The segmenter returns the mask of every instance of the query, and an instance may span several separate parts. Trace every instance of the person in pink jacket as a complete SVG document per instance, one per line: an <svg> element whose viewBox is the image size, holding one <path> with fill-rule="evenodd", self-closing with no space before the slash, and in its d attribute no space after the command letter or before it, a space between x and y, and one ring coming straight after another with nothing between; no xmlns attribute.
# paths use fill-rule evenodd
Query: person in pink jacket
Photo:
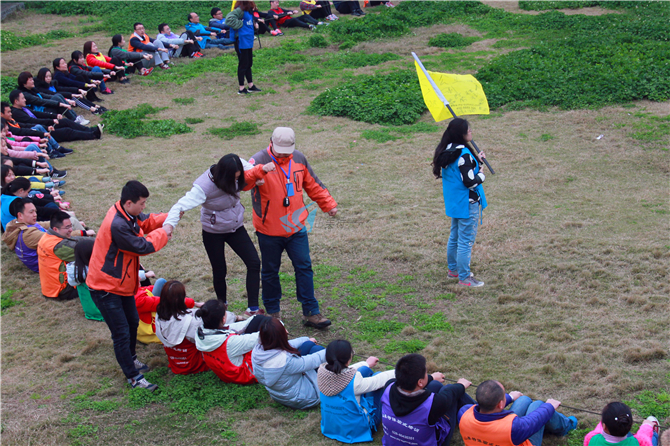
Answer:
<svg viewBox="0 0 670 446"><path fill-rule="evenodd" d="M633 417L630 409L626 404L619 402L611 402L605 406L602 412L601 421L594 430L587 434L584 440L584 446L657 446L659 435L659 422L655 417L651 416L644 421L635 435L629 435L633 424Z"/></svg>

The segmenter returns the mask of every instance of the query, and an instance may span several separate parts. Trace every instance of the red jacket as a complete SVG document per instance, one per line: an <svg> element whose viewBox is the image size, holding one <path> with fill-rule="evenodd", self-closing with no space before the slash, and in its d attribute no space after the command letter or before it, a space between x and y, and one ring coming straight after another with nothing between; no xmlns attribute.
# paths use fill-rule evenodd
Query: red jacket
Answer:
<svg viewBox="0 0 670 446"><path fill-rule="evenodd" d="M263 177L265 184L257 187L253 182L249 185L252 189L253 223L255 230L265 235L288 237L303 229L309 212L305 207L303 199L303 191L317 204L323 212L328 212L337 207L337 204L325 186L317 177L303 154L296 150L289 158L277 158L277 168ZM252 164L263 164L275 162L272 158L269 147L257 153L248 161ZM294 195L289 198L289 207L283 206L283 202L287 195L287 179L284 172L289 173L289 161L290 163L290 177L288 181L293 185Z"/></svg>
<svg viewBox="0 0 670 446"><path fill-rule="evenodd" d="M156 312L157 307L160 302L160 296L155 296L152 294L154 286L152 285L145 287L140 287L138 291L135 295L135 301L140 320L145 323L153 325L153 330L155 334L155 321L152 314ZM194 299L187 297L184 300L187 308L193 308L195 303Z"/></svg>
<svg viewBox="0 0 670 446"><path fill-rule="evenodd" d="M146 214L140 213L136 218L131 218L122 207L119 201L110 208L101 225L97 235L89 265L89 272L85 282L91 290L104 291L123 296L135 296L139 287L139 256L151 254L163 248L168 243L167 234L161 226L168 214Z"/></svg>
<svg viewBox="0 0 670 446"><path fill-rule="evenodd" d="M92 67L95 66L100 66L98 67L111 70L115 70L116 66L110 62L112 58L105 56L101 53L94 54L90 52L86 57L86 61L87 65Z"/></svg>

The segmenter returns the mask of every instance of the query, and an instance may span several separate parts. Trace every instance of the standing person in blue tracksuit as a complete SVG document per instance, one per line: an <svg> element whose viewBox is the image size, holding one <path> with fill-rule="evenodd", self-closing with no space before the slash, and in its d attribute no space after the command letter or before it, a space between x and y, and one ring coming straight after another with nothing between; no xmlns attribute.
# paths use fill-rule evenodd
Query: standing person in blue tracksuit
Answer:
<svg viewBox="0 0 670 446"><path fill-rule="evenodd" d="M466 144L472 140L472 132L467 121L461 118L454 118L449 124L435 151L432 166L434 177L442 179L446 215L452 218L451 230L447 248L448 270L448 278L459 278L459 285L474 287L481 287L485 283L476 279L470 270L471 255L482 210L488 206L482 184L486 178L480 167L480 161L486 157L483 151L478 156L472 153Z"/></svg>
<svg viewBox="0 0 670 446"><path fill-rule="evenodd" d="M237 1L233 10L226 16L225 23L235 31L235 49L238 56L238 68L237 73L238 77L239 89L238 94L243 95L252 92L260 92L261 90L253 84L252 73L254 34L254 30L259 26L254 21L253 11L257 8L253 1ZM249 88L245 88L245 77Z"/></svg>

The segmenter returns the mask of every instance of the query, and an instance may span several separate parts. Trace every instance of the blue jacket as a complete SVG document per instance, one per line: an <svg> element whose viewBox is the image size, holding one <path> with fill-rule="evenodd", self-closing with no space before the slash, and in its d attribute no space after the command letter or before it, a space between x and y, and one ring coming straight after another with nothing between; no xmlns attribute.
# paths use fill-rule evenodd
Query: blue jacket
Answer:
<svg viewBox="0 0 670 446"><path fill-rule="evenodd" d="M445 211L446 215L452 218L469 218L469 189L464 185L461 173L458 167L458 161L464 154L470 154L475 161L476 167L474 171L475 176L480 170L480 164L467 147L463 146L461 156L453 162L442 169L443 189L443 193L445 205ZM483 187L480 183L474 190L480 195L482 210L487 207L486 199Z"/></svg>
<svg viewBox="0 0 670 446"><path fill-rule="evenodd" d="M203 24L197 23L188 22L185 26L187 30L193 32L197 37L198 35L203 38L197 42L202 49L206 48L206 44L211 38L210 33ZM221 29L212 28L216 33L221 32Z"/></svg>
<svg viewBox="0 0 670 446"><path fill-rule="evenodd" d="M16 218L16 217L9 213L9 208L11 203L19 197L11 195L2 194L0 200L1 212L0 217L3 230L5 230L8 223Z"/></svg>
<svg viewBox="0 0 670 446"><path fill-rule="evenodd" d="M243 19L243 26L238 30L236 32L239 37L239 49L248 49L253 48L254 40L254 16L250 13L245 11Z"/></svg>
<svg viewBox="0 0 670 446"><path fill-rule="evenodd" d="M517 416L512 423L511 440L516 445L520 445L549 421L555 411L554 407L548 403L544 403L536 410L525 416ZM474 413L475 419L481 422L485 422L492 421L503 418L514 413L510 410L504 410L500 412L485 414L479 413L479 406L475 404ZM459 410L458 417L459 424L463 414L473 405L469 404L464 406ZM510 405L513 401L510 395L506 393L506 405Z"/></svg>

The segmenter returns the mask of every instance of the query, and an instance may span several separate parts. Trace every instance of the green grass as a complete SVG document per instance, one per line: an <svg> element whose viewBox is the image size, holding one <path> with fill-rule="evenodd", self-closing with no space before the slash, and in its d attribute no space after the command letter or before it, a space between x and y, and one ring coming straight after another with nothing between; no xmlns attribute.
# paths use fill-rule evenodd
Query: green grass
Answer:
<svg viewBox="0 0 670 446"><path fill-rule="evenodd" d="M204 122L204 119L202 118L195 118L187 117L189 118L185 118L184 120L186 124L196 124Z"/></svg>
<svg viewBox="0 0 670 446"><path fill-rule="evenodd" d="M476 37L466 37L458 33L443 33L429 39L429 46L445 48L464 48L470 45L476 41L481 40Z"/></svg>
<svg viewBox="0 0 670 446"><path fill-rule="evenodd" d="M189 105L195 103L195 98L189 97L185 98L174 98L173 101L174 102L177 104L182 105Z"/></svg>
<svg viewBox="0 0 670 446"><path fill-rule="evenodd" d="M16 290L7 290L0 295L0 310L2 315L8 309L14 306L21 304L21 302L11 299Z"/></svg>
<svg viewBox="0 0 670 446"><path fill-rule="evenodd" d="M223 128L209 128L208 132L223 139L229 140L241 136L255 135L261 133L257 123L254 123L247 121L235 122L231 126Z"/></svg>
<svg viewBox="0 0 670 446"><path fill-rule="evenodd" d="M177 123L174 119L156 120L147 120L146 118L159 112L165 108L157 108L145 103L126 110L110 110L102 116L102 121L105 125L105 131L120 137L128 139L144 136L152 136L165 138L177 134L189 133L193 130L184 123Z"/></svg>

